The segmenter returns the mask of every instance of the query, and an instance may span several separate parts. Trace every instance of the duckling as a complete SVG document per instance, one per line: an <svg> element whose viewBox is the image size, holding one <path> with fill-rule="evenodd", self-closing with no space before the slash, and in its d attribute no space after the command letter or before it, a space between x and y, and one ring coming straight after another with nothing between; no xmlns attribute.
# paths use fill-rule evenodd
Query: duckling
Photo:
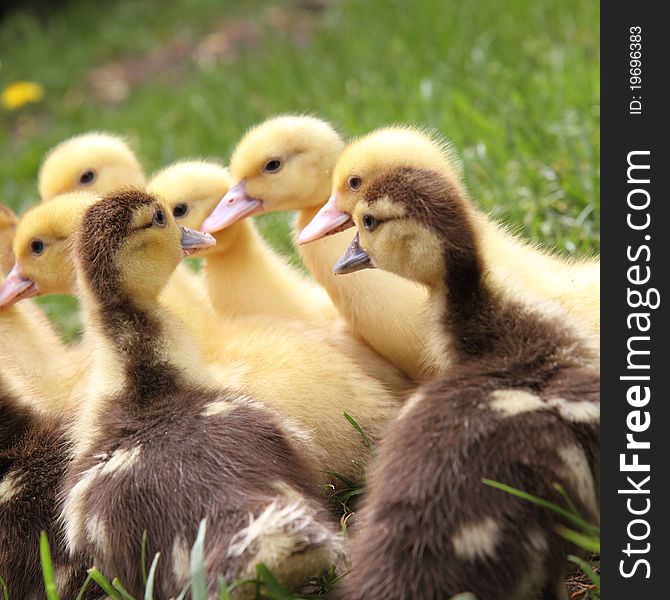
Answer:
<svg viewBox="0 0 670 600"><path fill-rule="evenodd" d="M544 598L568 599L563 580L570 544L553 530L562 520L547 509L482 484L482 477L496 480L558 504L564 502L552 484L561 483L582 516L593 523L599 520L599 385L598 354L560 306L512 293L493 277L481 245L482 235L462 187L437 172L414 168L399 168L368 175L357 194L337 203L351 216L359 232L333 270L340 275L371 267L388 270L426 286L434 332L431 353L438 366L450 362L449 376L424 384L405 404L382 438L368 481L368 491L351 547L352 570L344 584L343 597L355 600L439 600L466 591L488 600L528 599L541 589Z"/></svg>
<svg viewBox="0 0 670 600"><path fill-rule="evenodd" d="M43 201L51 199L60 194L81 190L104 194L124 186L144 187L146 182L142 168L136 156L123 138L104 132L90 132L67 139L53 148L45 155L38 173L38 187L40 196Z"/></svg>
<svg viewBox="0 0 670 600"><path fill-rule="evenodd" d="M0 371L0 576L6 585L10 598L31 598L43 595L44 585L40 562L39 542L41 530L47 531L54 565L56 583L61 597L74 598L86 578L85 564L80 556L69 558L57 519L57 488L64 475L68 456L68 444L64 437L64 424L53 415L38 413L33 409L40 404L32 399L28 400L14 389L12 378L7 375L5 360ZM3 327L2 312L0 309L0 340L12 334Z"/></svg>
<svg viewBox="0 0 670 600"><path fill-rule="evenodd" d="M311 282L272 250L258 232L251 221L242 221L216 234L217 243L208 254L203 271L210 299L217 311L230 315L242 315L261 314L314 323L335 320L337 313L324 289ZM213 162L191 160L178 162L153 175L146 190L166 199L179 223L198 228L229 188L230 176L227 169Z"/></svg>
<svg viewBox="0 0 670 600"><path fill-rule="evenodd" d="M324 289L308 281L270 248L250 220L243 220L213 234L218 243L207 252L203 270L209 297L216 311L228 317L259 315L292 321L295 326L306 325L313 334L315 329L323 336L324 341L330 343L353 360L400 399L412 385L407 378L362 341L354 338L348 333ZM230 177L227 169L215 163L206 161L182 161L165 168L153 177L148 185L147 190L158 195L168 203L178 223L197 229L227 191ZM212 329L209 322L197 337L210 336Z"/></svg>
<svg viewBox="0 0 670 600"><path fill-rule="evenodd" d="M155 586L157 597L176 595L189 579L189 551L201 519L207 519L206 572L210 597L214 598L218 574L230 581L253 574L256 562L263 561L285 585L295 586L329 567L340 545L317 490L315 469L302 453L302 433L298 426L264 406L258 399L222 388L207 376L194 342L171 314L158 303L158 295L184 254L214 244L212 236L178 227L165 205L152 196L136 189L114 193L86 210L76 237L75 249L78 284L89 333L95 339L93 365L85 402L72 429L77 435L73 462L64 487L64 519L69 549L91 555L104 572L117 575L131 594L141 594L140 549L143 530L147 529L149 557L161 551Z"/></svg>
<svg viewBox="0 0 670 600"><path fill-rule="evenodd" d="M257 397L297 422L312 435L310 451L322 469L356 479L361 476L361 466L369 457L369 451L359 434L343 416L343 412L350 414L374 439L399 406L400 398L315 328L299 327L290 322L262 316L232 317L219 313L212 308L206 295L184 286L182 278L175 278L179 267L159 294L161 306L170 311L198 344L209 372L221 384L239 393ZM18 226L14 249L17 259L14 271L16 283L9 288L0 284L0 307L28 293L76 293L76 283L70 251L74 234L84 211L95 199L83 191L58 197L34 207L25 214ZM79 397L83 374L90 371L92 353L86 331L81 344L75 348L77 360L64 360L72 372L71 377L61 374L56 382L58 395ZM22 361L26 369L33 365L32 361ZM323 481L334 482L332 478L324 474Z"/></svg>
<svg viewBox="0 0 670 600"><path fill-rule="evenodd" d="M12 242L18 218L10 208L0 203L0 274L4 274L8 272L13 265L14 261L12 250Z"/></svg>
<svg viewBox="0 0 670 600"><path fill-rule="evenodd" d="M42 201L50 200L60 194L84 190L102 195L124 187L145 188L146 178L138 159L128 144L123 138L107 133L92 132L70 138L51 149L43 160L38 176L40 194ZM200 284L199 279L186 264L181 264L172 276L173 283L163 291L163 301L185 321L191 318L192 306L206 302L206 293Z"/></svg>
<svg viewBox="0 0 670 600"><path fill-rule="evenodd" d="M233 185L203 225L204 230L214 233L245 217L264 211L299 210L295 226L296 235L313 219L328 196L334 165L344 146L343 140L330 124L312 116L283 115L266 121L248 131L236 147L231 157L230 170ZM341 234L298 248L302 261L317 282L326 289L338 311L345 319L353 335L362 340L410 379L420 380L426 376L418 355L418 350L426 333L420 308L426 296L421 288L390 273L377 272L362 281L369 293L356 295L352 282L333 277L331 266L349 242L347 234ZM355 295L358 302L350 302Z"/></svg>
<svg viewBox="0 0 670 600"><path fill-rule="evenodd" d="M24 303L20 306L11 306L19 300L42 294L56 294L69 293L74 284L68 241L70 235L86 207L98 198L87 192L75 192L60 197L58 202L35 206L23 215L17 227L14 242L15 265L0 286L0 325L4 333L0 342L0 356L5 370L25 396L33 398L47 410L69 413L75 410L77 387L88 367L88 352L84 344L72 347L67 346L61 341L42 311L31 303Z"/></svg>
<svg viewBox="0 0 670 600"><path fill-rule="evenodd" d="M520 238L473 206L470 210L479 233L481 250L499 282L517 286L547 300L556 301L578 320L583 329L598 337L600 330L600 265L598 257L579 260L566 260ZM453 181L461 181L460 166L449 144L436 135L410 127L396 126L379 129L350 143L339 158L334 170L330 200L299 238L302 243L351 225L337 207L351 202L366 179L383 169L402 167L426 168L440 172Z"/></svg>

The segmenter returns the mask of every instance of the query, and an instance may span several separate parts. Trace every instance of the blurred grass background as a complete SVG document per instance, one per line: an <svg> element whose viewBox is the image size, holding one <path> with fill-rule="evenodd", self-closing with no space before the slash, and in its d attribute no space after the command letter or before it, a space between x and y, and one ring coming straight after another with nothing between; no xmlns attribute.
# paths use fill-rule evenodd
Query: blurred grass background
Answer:
<svg viewBox="0 0 670 600"><path fill-rule="evenodd" d="M247 127L277 112L312 112L332 121L349 137L391 122L411 122L435 127L451 139L464 160L466 182L475 201L534 240L568 254L585 255L599 250L599 3L594 0L484 0L461 2L454 0L384 0L373 2L351 0L249 1L241 4L230 0L71 0L7 10L0 22L0 90L14 81L29 79L45 89L42 101L12 111L0 108L0 200L19 212L36 201L36 175L42 155L55 143L86 130L109 130L129 137L149 173L172 160L192 156L226 158ZM282 252L293 254L288 232L289 215L269 215L259 218L264 235ZM46 308L67 331L73 331L72 305L60 299L47 301Z"/></svg>

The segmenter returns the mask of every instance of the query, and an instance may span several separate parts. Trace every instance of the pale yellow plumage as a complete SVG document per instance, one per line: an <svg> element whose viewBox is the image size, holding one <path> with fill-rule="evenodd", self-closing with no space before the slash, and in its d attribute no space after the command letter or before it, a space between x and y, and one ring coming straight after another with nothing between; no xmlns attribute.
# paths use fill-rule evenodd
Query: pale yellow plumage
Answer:
<svg viewBox="0 0 670 600"><path fill-rule="evenodd" d="M47 201L60 194L78 190L94 192L102 195L120 187L127 186L143 188L145 184L145 178L139 161L124 139L118 136L104 132L90 132L67 139L54 147L44 157L38 175L38 187L41 199Z"/></svg>

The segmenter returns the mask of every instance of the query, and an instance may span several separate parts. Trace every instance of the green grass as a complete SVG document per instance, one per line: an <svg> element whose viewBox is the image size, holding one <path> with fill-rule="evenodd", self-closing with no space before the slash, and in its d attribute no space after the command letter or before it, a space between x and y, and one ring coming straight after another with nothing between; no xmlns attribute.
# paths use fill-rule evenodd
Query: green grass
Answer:
<svg viewBox="0 0 670 600"><path fill-rule="evenodd" d="M332 585L337 578L334 567L314 584L315 591L307 594L296 594L287 590L280 585L271 571L262 563L257 563L256 568L256 577L252 579L240 579L229 585L220 577L217 588L218 598L222 600L231 600L233 591L238 588L246 588L254 591L254 600L308 600L322 596ZM208 596L205 572L205 561L204 544L207 522L203 519L200 523L198 533L190 553L190 580L181 591L175 591L175 600L182 600L187 597L193 600L207 600ZM128 593L121 581L116 578L111 581L98 569L94 567L88 570L88 577L82 584L77 596L78 600L90 586L96 586L112 600L141 600ZM47 600L59 600L54 574L54 568L46 532L42 531L40 539L40 556ZM142 571L144 578L144 589L143 600L154 600L154 577L161 553L155 554L147 575L143 553L142 560ZM0 587L4 588L4 599L8 600L7 589L0 578ZM146 531L142 541L143 550L146 539Z"/></svg>
<svg viewBox="0 0 670 600"><path fill-rule="evenodd" d="M22 78L40 83L46 89L43 102L11 113L0 110L0 199L20 212L37 200L35 178L41 157L54 144L74 134L93 129L109 130L129 136L149 172L175 159L194 156L226 158L247 127L277 112L313 112L333 122L349 137L392 122L410 122L436 128L453 141L464 162L466 181L475 201L529 237L567 254L583 255L599 250L599 4L593 0L525 0L462 2L435 0L333 1L317 12L300 9L296 3L236 3L231 0L106 0L100 3L72 0L44 17L13 12L0 23L0 88ZM141 64L148 56L182 47L195 48L212 32L224 30L233 51L217 62L196 61L191 50L170 62L165 75L150 67L124 100L112 103L97 100L88 84L91 70L117 60ZM288 234L288 214L261 216L261 231L276 248L296 259ZM64 318L63 329L73 331L72 312L61 300L49 300L48 313ZM240 28L254 32L250 44L236 38Z"/></svg>

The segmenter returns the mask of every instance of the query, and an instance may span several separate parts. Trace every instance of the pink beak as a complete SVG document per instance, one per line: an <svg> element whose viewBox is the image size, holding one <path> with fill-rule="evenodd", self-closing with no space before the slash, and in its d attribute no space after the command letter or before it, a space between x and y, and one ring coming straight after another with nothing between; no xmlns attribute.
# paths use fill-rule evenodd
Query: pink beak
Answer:
<svg viewBox="0 0 670 600"><path fill-rule="evenodd" d="M212 212L205 220L202 224L201 229L202 231L211 233L219 231L246 217L259 213L263 210L263 204L261 200L250 198L246 191L246 183L244 180L233 187L229 189Z"/></svg>
<svg viewBox="0 0 670 600"><path fill-rule="evenodd" d="M24 278L21 273L18 264L15 264L3 283L0 286L0 308L7 307L22 299L38 295L37 287L32 280Z"/></svg>
<svg viewBox="0 0 670 600"><path fill-rule="evenodd" d="M325 236L340 232L354 225L350 215L340 211L337 207L337 194L333 193L330 197L327 202L319 211L312 220L300 233L297 241L302 244L320 239Z"/></svg>

